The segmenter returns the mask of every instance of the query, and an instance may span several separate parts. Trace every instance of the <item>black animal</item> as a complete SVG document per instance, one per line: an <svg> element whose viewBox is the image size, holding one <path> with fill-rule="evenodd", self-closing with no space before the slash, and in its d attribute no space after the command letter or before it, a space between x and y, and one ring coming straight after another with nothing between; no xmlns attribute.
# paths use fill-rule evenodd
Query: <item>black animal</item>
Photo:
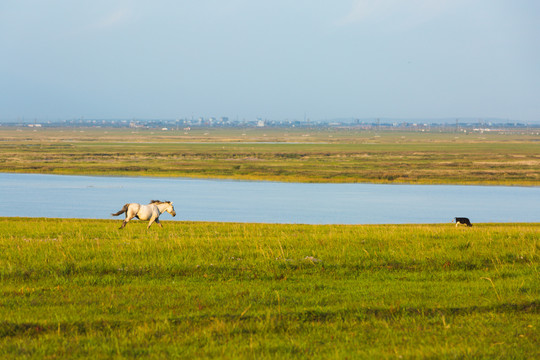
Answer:
<svg viewBox="0 0 540 360"><path fill-rule="evenodd" d="M461 224L464 225L469 226L467 227L472 227L472 225L469 219L465 217L455 217L453 221L451 221L456 223L456 227Z"/></svg>

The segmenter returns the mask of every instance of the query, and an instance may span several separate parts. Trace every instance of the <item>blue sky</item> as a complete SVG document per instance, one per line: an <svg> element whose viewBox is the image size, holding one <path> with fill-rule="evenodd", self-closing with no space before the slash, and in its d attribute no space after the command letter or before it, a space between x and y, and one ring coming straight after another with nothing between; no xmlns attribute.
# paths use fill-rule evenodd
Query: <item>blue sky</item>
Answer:
<svg viewBox="0 0 540 360"><path fill-rule="evenodd" d="M371 118L498 118L540 123L540 1L530 0L238 0L117 1L19 0L0 2L0 119L118 118L175 118L209 116L251 119L258 117L277 120L310 118L316 120L346 117Z"/></svg>

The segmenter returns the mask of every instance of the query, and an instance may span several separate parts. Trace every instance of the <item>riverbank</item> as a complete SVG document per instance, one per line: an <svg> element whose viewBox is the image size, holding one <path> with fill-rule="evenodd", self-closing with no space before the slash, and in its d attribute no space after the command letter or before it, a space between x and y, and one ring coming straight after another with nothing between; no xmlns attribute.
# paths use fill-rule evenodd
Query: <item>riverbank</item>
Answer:
<svg viewBox="0 0 540 360"><path fill-rule="evenodd" d="M469 184L480 185L513 185L540 186L540 156L538 152L538 136L532 135L471 134L400 132L376 132L349 130L279 129L241 129L156 132L126 129L77 129L69 130L0 128L0 172L39 173L55 174L183 177L281 181L287 182L347 183Z"/></svg>
<svg viewBox="0 0 540 360"><path fill-rule="evenodd" d="M0 272L2 297L0 309L0 354L4 357L89 357L162 358L166 357L219 358L386 358L390 357L439 358L538 358L540 314L538 271L540 260L538 238L540 224L476 224L471 228L442 225L283 225L162 221L165 227L146 230L143 222L133 223L118 231L119 221L18 218L0 218Z"/></svg>

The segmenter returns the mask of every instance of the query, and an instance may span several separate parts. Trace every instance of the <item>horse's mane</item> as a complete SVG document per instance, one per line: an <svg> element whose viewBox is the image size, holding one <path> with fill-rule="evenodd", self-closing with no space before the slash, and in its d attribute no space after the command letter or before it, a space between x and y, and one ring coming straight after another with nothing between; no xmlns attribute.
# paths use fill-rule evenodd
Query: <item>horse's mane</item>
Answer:
<svg viewBox="0 0 540 360"><path fill-rule="evenodd" d="M156 204L165 203L172 203L169 201L165 201L155 200L151 200L150 204L154 204L158 203Z"/></svg>

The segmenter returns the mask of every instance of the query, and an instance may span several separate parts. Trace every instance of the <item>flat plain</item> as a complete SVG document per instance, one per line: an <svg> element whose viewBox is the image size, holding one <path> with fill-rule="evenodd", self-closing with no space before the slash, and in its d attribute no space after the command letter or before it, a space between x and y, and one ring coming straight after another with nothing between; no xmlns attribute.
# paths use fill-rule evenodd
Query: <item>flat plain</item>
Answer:
<svg viewBox="0 0 540 360"><path fill-rule="evenodd" d="M29 218L0 218L0 357L5 359L122 358L212 358L235 359L306 358L324 359L365 358L502 358L531 359L540 357L540 242L540 223L514 224L476 224L471 228L442 224L410 225L284 225L163 221L164 228L147 228L144 222L132 222L122 231L118 229L121 221ZM540 158L537 134L373 132L363 130L273 129L204 129L165 131L142 129L18 128L0 127L0 171L9 172L132 176L180 176L310 182L378 182L382 183L540 185Z"/></svg>
<svg viewBox="0 0 540 360"><path fill-rule="evenodd" d="M225 359L304 358L502 358L531 359L540 357L540 331L539 224L475 224L471 229L450 224L420 225L376 225L362 226L163 222L165 227L146 230L143 222L132 223L124 230L117 229L120 221L2 218L0 222L0 358L221 358Z"/></svg>
<svg viewBox="0 0 540 360"><path fill-rule="evenodd" d="M372 131L344 129L207 129L168 131L145 129L46 128L42 129L0 127L0 171L34 173L191 177L302 182L349 182L435 184L540 185L540 137L535 133L523 134L477 133Z"/></svg>

